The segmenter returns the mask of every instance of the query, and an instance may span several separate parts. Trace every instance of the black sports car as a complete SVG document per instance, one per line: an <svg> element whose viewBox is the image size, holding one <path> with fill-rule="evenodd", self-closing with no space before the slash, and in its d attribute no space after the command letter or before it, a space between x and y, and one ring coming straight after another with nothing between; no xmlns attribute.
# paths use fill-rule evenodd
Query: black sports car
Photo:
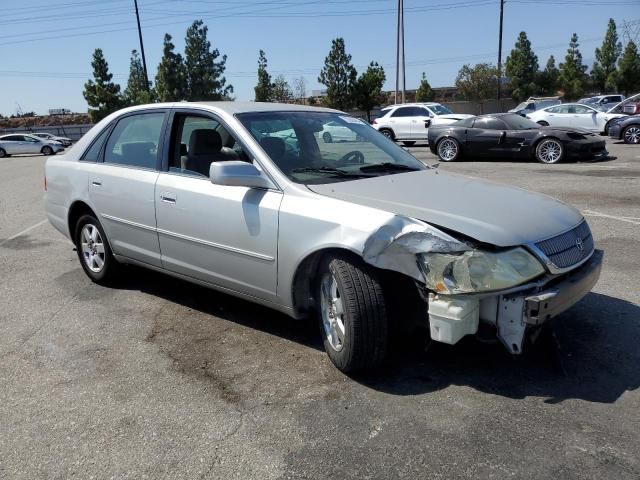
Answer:
<svg viewBox="0 0 640 480"><path fill-rule="evenodd" d="M556 163L566 158L582 159L607 157L608 153L603 139L590 132L580 129L549 127L543 127L532 121L512 113L477 116L448 125L430 127L428 134L430 150L443 161L454 161L464 156L525 159L534 158L543 163Z"/></svg>
<svg viewBox="0 0 640 480"><path fill-rule="evenodd" d="M627 117L622 117L613 120L609 128L608 133L611 138L620 139L629 144L640 144L640 114Z"/></svg>

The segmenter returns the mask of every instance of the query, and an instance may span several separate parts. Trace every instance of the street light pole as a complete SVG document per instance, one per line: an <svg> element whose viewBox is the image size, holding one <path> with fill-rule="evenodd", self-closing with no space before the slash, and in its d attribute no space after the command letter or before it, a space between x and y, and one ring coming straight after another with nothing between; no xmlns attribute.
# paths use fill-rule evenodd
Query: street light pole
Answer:
<svg viewBox="0 0 640 480"><path fill-rule="evenodd" d="M405 59L404 24L404 0L400 0L401 22L401 36L402 56L401 61L402 67L402 94L401 98L403 105L406 100L405 96L406 90L406 76Z"/></svg>
<svg viewBox="0 0 640 480"><path fill-rule="evenodd" d="M147 71L145 54L144 50L143 41L140 22L138 8L137 0L134 0L135 9L139 38L143 67L145 82L146 89L148 92L150 88L149 85L148 75Z"/></svg>
<svg viewBox="0 0 640 480"><path fill-rule="evenodd" d="M497 99L500 100L501 96L501 89L502 67L502 48L503 26L503 18L504 4L504 0L500 0L500 10L499 33L499 38L498 61L498 76L497 95Z"/></svg>
<svg viewBox="0 0 640 480"><path fill-rule="evenodd" d="M398 0L397 5L397 11L396 46L396 70L395 87L394 104L398 104L399 88L399 81L400 59L400 20L401 4L401 0Z"/></svg>

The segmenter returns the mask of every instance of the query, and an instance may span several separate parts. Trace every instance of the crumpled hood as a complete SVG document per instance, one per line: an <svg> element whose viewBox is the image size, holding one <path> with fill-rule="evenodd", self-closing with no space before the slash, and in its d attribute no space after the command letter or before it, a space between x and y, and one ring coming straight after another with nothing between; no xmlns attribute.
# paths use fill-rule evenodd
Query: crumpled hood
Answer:
<svg viewBox="0 0 640 480"><path fill-rule="evenodd" d="M423 171L412 172L320 185L308 185L309 189L319 194L413 218L460 233L480 241L503 247L519 245L544 239L566 231L579 223L583 217L575 208L547 196L512 187L460 175L439 172L436 168Z"/></svg>

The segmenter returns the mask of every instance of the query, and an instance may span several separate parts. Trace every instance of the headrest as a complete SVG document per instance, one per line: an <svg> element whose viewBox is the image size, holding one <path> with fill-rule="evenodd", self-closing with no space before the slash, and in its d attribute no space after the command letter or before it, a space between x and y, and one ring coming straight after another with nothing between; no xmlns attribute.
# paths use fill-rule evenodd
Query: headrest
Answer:
<svg viewBox="0 0 640 480"><path fill-rule="evenodd" d="M282 158L286 152L286 148L284 140L278 137L264 137L259 142L261 146L269 156L273 160L275 161Z"/></svg>
<svg viewBox="0 0 640 480"><path fill-rule="evenodd" d="M222 146L222 142L219 133L211 129L197 129L191 132L189 143L189 155L196 155L215 154L220 152Z"/></svg>

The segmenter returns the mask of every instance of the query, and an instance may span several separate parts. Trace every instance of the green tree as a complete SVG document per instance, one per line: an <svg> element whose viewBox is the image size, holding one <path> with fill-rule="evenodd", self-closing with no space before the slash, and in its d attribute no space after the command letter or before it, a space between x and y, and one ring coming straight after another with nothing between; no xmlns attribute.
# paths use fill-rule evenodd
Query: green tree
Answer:
<svg viewBox="0 0 640 480"><path fill-rule="evenodd" d="M127 86L123 93L124 101L127 105L137 105L151 103L155 101L155 93L150 84L146 84L142 62L137 50L132 50L130 65L130 71Z"/></svg>
<svg viewBox="0 0 640 480"><path fill-rule="evenodd" d="M640 57L637 46L633 41L629 41L619 61L618 70L616 77L617 89L624 94L629 95L640 90Z"/></svg>
<svg viewBox="0 0 640 480"><path fill-rule="evenodd" d="M505 71L512 89L512 98L519 102L529 97L537 92L538 88L536 84L536 80L538 69L538 59L531 47L531 43L528 39L526 34L523 30L519 35L514 48L510 53L506 60L505 67Z"/></svg>
<svg viewBox="0 0 640 480"><path fill-rule="evenodd" d="M279 75L275 80L271 86L271 97L272 101L280 103L289 103L293 98L293 93L288 83L283 75Z"/></svg>
<svg viewBox="0 0 640 480"><path fill-rule="evenodd" d="M186 99L191 100L222 100L228 98L233 91L233 85L226 85L226 79L224 73L226 66L227 56L223 54L220 60L216 61L220 56L218 49L211 49L211 43L207 40L208 27L200 20L196 20L188 29L186 34L185 43L186 90Z"/></svg>
<svg viewBox="0 0 640 480"><path fill-rule="evenodd" d="M459 95L466 100L483 101L495 97L497 89L497 69L493 64L487 63L481 63L474 66L464 65L459 71L455 82Z"/></svg>
<svg viewBox="0 0 640 480"><path fill-rule="evenodd" d="M572 36L565 58L565 63L560 64L558 81L560 89L564 91L564 97L568 100L575 100L579 98L583 95L587 78L586 74L587 66L582 64L582 56L579 49L578 36L574 33Z"/></svg>
<svg viewBox="0 0 640 480"><path fill-rule="evenodd" d="M158 67L155 82L155 88L158 99L163 102L179 101L186 98L186 76L185 67L182 55L174 52L175 45L171 42L172 38L169 34L165 34L163 44L163 56Z"/></svg>
<svg viewBox="0 0 640 480"><path fill-rule="evenodd" d="M101 49L95 49L93 56L92 64L93 70L93 80L89 80L85 83L83 95L89 106L89 114L93 122L97 122L104 118L111 113L121 108L123 104L120 92L120 86L112 81L113 75L109 73L109 67Z"/></svg>
<svg viewBox="0 0 640 480"><path fill-rule="evenodd" d="M609 19L607 31L601 47L595 49L595 59L591 74L595 88L602 93L616 88L615 82L616 78L616 64L622 52L622 45L618 38L615 21L613 19Z"/></svg>
<svg viewBox="0 0 640 480"><path fill-rule="evenodd" d="M362 110L366 111L369 122L371 122L370 113L373 108L383 103L386 97L382 94L382 90L386 77L383 67L379 65L375 62L371 62L366 70L356 81L354 87L354 98L356 107Z"/></svg>
<svg viewBox="0 0 640 480"><path fill-rule="evenodd" d="M555 95L557 92L559 72L555 63L555 58L552 54L547 61L545 69L538 73L538 78L537 83L540 92L546 95Z"/></svg>
<svg viewBox="0 0 640 480"><path fill-rule="evenodd" d="M264 51L260 49L259 54L257 75L258 77L258 84L254 87L255 95L255 102L269 102L271 99L272 88L271 77L267 70L267 59Z"/></svg>
<svg viewBox="0 0 640 480"><path fill-rule="evenodd" d="M434 100L435 94L428 81L427 81L425 72L423 72L421 80L418 88L416 92L416 102L429 102Z"/></svg>
<svg viewBox="0 0 640 480"><path fill-rule="evenodd" d="M347 54L345 50L344 38L337 38L332 41L332 46L328 55L325 59L325 63L318 78L318 82L324 84L327 88L326 105L337 109L346 110L353 106L353 91L356 80L357 74L356 70L351 63L351 55Z"/></svg>

